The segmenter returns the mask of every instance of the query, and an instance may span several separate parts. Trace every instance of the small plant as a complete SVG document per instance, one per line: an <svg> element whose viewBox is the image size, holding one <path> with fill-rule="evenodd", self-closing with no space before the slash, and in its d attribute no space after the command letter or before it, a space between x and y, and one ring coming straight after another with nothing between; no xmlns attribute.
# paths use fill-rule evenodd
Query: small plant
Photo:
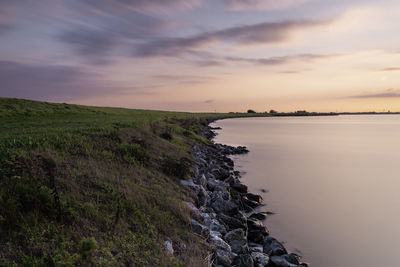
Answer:
<svg viewBox="0 0 400 267"><path fill-rule="evenodd" d="M173 136L172 135L172 128L168 126L166 126L164 130L160 135L160 137L169 141L172 140Z"/></svg>
<svg viewBox="0 0 400 267"><path fill-rule="evenodd" d="M94 237L89 237L91 238L85 238L81 240L79 247L79 252L84 259L89 258L92 254L97 248L98 247L97 242Z"/></svg>

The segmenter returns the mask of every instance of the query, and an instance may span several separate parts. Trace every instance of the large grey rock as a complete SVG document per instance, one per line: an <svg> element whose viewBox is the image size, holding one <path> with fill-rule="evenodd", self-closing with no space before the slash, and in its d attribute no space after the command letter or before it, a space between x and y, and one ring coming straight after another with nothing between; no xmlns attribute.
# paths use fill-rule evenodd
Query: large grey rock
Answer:
<svg viewBox="0 0 400 267"><path fill-rule="evenodd" d="M241 228L247 231L247 225L246 218L243 214L239 212L233 216L230 216L223 214L222 213L217 215L218 220L219 220L227 226L229 228L226 230L232 230L237 228Z"/></svg>
<svg viewBox="0 0 400 267"><path fill-rule="evenodd" d="M212 258L213 264L213 266L218 266L231 267L232 261L233 256L231 252L224 250L220 249L216 249L213 254Z"/></svg>
<svg viewBox="0 0 400 267"><path fill-rule="evenodd" d="M286 254L287 254L287 252L283 245L278 241L275 238L267 236L264 240L263 247L263 252L271 257L272 256L280 256Z"/></svg>
<svg viewBox="0 0 400 267"><path fill-rule="evenodd" d="M240 254L245 254L250 252L250 250L248 246L247 241L244 239L240 240L234 240L229 243L230 246L233 253Z"/></svg>
<svg viewBox="0 0 400 267"><path fill-rule="evenodd" d="M194 214L197 216L201 216L199 215L201 214L198 208L194 206L194 204L193 203L184 201L184 203L193 213Z"/></svg>
<svg viewBox="0 0 400 267"><path fill-rule="evenodd" d="M234 266L239 267L252 267L254 266L254 262L250 254L243 254L236 257L235 256L234 263L233 261Z"/></svg>
<svg viewBox="0 0 400 267"><path fill-rule="evenodd" d="M216 249L220 249L225 250L231 252L231 248L223 239L218 236L214 234L211 234L210 237L210 244Z"/></svg>
<svg viewBox="0 0 400 267"><path fill-rule="evenodd" d="M258 267L262 267L269 266L270 262L270 260L269 256L263 253L257 252L252 252L251 255L253 259L256 266Z"/></svg>
<svg viewBox="0 0 400 267"><path fill-rule="evenodd" d="M208 237L209 233L210 235L210 230L204 225L200 224L200 223L193 219L191 219L191 226L193 231L198 234L204 237Z"/></svg>
<svg viewBox="0 0 400 267"><path fill-rule="evenodd" d="M235 240L239 240L240 241L245 239L245 233L243 229L241 228L237 228L239 229L235 229L229 232L224 236L224 240L229 243L230 243Z"/></svg>
<svg viewBox="0 0 400 267"><path fill-rule="evenodd" d="M226 200L230 200L230 193L227 191L217 190L219 191L215 190L214 193L213 191L210 197L212 202L213 202L219 199Z"/></svg>
<svg viewBox="0 0 400 267"><path fill-rule="evenodd" d="M211 203L211 206L217 214L222 213L229 215L232 214L236 214L239 210L238 211L238 206L232 201L225 200L221 199L217 199L217 200Z"/></svg>

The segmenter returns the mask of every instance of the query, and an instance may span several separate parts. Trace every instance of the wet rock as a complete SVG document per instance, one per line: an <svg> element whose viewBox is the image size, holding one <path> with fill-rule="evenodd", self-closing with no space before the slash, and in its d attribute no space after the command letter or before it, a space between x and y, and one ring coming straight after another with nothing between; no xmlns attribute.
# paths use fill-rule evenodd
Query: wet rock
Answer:
<svg viewBox="0 0 400 267"><path fill-rule="evenodd" d="M246 193L245 195L249 200L254 201L260 203L262 202L263 198L259 195L254 194L250 193Z"/></svg>
<svg viewBox="0 0 400 267"><path fill-rule="evenodd" d="M247 193L248 189L249 188L245 185L240 183L233 183L231 184L231 188L232 188L237 191L241 193Z"/></svg>
<svg viewBox="0 0 400 267"><path fill-rule="evenodd" d="M260 204L261 203L251 200L249 200L246 196L242 196L242 202L246 205L252 208L253 209L259 206Z"/></svg>
<svg viewBox="0 0 400 267"><path fill-rule="evenodd" d="M251 214L249 218L252 219L260 220L264 220L268 217L267 216L266 212L258 212L260 213L255 213Z"/></svg>
<svg viewBox="0 0 400 267"><path fill-rule="evenodd" d="M272 256L280 256L286 254L287 254L287 252L283 245L278 241L275 238L267 236L264 240L263 247L263 252L271 257Z"/></svg>
<svg viewBox="0 0 400 267"><path fill-rule="evenodd" d="M269 233L269 232L266 226L260 220L250 219L250 217L247 221L247 223L249 231L256 231L260 232L265 235L268 235Z"/></svg>
<svg viewBox="0 0 400 267"><path fill-rule="evenodd" d="M269 256L263 253L259 252L252 252L251 255L256 266L258 267L262 267L269 266L270 262L270 260Z"/></svg>

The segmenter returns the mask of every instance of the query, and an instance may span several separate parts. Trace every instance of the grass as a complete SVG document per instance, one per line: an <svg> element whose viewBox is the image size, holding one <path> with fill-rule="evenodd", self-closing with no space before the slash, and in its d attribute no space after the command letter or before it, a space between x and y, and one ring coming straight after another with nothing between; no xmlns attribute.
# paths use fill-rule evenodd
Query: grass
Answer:
<svg viewBox="0 0 400 267"><path fill-rule="evenodd" d="M191 176L191 149L193 145L208 144L207 140L198 135L208 118L238 116L238 114L199 114L97 107L50 103L16 99L0 98L0 188L0 266L202 266L209 250L204 240L190 231L189 210L183 205L182 200L192 200L190 194L179 185L179 179ZM167 236L173 240L176 252L173 256L166 254L163 245Z"/></svg>

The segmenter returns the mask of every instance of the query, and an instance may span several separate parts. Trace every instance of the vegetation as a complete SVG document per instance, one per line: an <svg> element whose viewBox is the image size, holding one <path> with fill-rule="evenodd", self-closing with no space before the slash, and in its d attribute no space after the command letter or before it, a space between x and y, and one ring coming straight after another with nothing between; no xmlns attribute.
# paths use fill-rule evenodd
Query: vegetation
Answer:
<svg viewBox="0 0 400 267"><path fill-rule="evenodd" d="M202 266L208 254L208 246L201 238L190 232L189 211L182 200L191 201L190 193L179 185L179 180L192 175L191 146L207 144L207 140L198 135L208 118L247 116L247 114L197 114L94 107L0 98L0 198L0 266ZM167 237L172 238L176 252L173 256L165 254L164 243Z"/></svg>

